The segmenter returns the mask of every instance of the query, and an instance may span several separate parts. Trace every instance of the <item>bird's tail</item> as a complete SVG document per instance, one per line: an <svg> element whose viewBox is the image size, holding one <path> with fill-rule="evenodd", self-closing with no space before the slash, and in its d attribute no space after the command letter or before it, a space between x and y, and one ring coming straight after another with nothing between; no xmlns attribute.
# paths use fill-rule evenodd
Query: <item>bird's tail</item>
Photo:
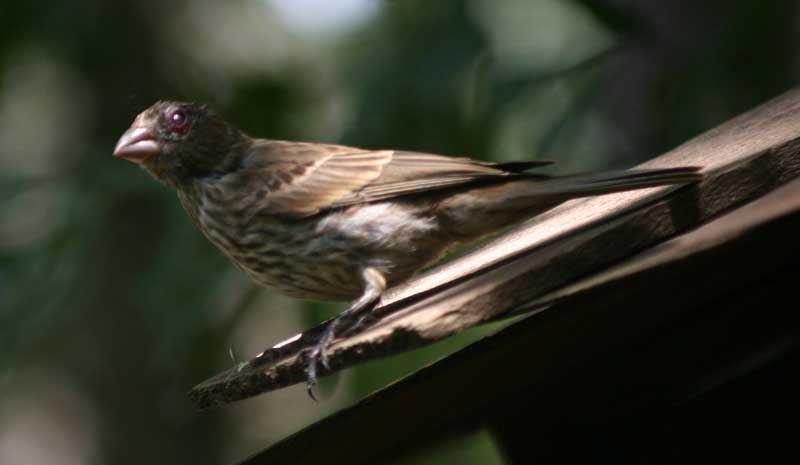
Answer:
<svg viewBox="0 0 800 465"><path fill-rule="evenodd" d="M693 183L702 179L699 167L609 171L589 174L544 178L538 174L526 179L524 173L514 180L499 184L481 187L451 196L437 204L436 211L445 230L462 241L469 241L485 235L525 218L536 215L570 199L668 185Z"/></svg>
<svg viewBox="0 0 800 465"><path fill-rule="evenodd" d="M699 167L678 167L680 168L648 169L607 171L596 173L558 177L554 177L536 182L527 195L565 196L569 198L598 195L650 187L697 182L703 178Z"/></svg>

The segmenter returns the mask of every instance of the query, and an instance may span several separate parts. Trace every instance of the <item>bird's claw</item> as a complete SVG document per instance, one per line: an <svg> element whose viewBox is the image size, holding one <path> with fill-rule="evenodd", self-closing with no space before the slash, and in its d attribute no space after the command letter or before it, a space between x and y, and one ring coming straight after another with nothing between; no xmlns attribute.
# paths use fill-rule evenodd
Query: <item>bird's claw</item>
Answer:
<svg viewBox="0 0 800 465"><path fill-rule="evenodd" d="M315 392L315 388L317 383L318 371L320 365L326 370L330 370L330 359L328 347L334 335L332 331L328 331L312 349L308 352L307 367L307 394L316 402L318 398Z"/></svg>
<svg viewBox="0 0 800 465"><path fill-rule="evenodd" d="M373 321L374 315L368 313L361 316L349 327L348 327L346 331L343 331L343 335L349 336L354 334L360 330L369 323Z"/></svg>
<svg viewBox="0 0 800 465"><path fill-rule="evenodd" d="M319 364L322 360L319 354L318 347L315 347L309 352L307 364L307 378L306 387L307 393L312 400L317 401L319 400L315 389L317 384L318 374L318 368Z"/></svg>

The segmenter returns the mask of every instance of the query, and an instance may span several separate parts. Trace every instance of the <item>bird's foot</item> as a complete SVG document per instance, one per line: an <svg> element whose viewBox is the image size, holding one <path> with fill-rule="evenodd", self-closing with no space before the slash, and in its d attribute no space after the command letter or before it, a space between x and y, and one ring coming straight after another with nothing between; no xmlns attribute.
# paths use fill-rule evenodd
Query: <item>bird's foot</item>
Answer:
<svg viewBox="0 0 800 465"><path fill-rule="evenodd" d="M318 378L319 368L321 366L326 370L330 370L328 346L335 336L336 330L336 324L331 324L326 330L320 340L308 351L307 372L307 393L314 401L318 400L315 390Z"/></svg>
<svg viewBox="0 0 800 465"><path fill-rule="evenodd" d="M335 337L341 335L349 335L365 321L365 317L375 306L386 287L386 281L380 272L369 266L361 272L365 285L365 289L362 295L346 310L330 322L319 340L308 353L307 380L307 392L312 399L317 400L314 390L319 372L320 364L326 371L330 370L329 357L329 346Z"/></svg>
<svg viewBox="0 0 800 465"><path fill-rule="evenodd" d="M369 313L360 316L351 324L346 328L341 331L341 335L345 336L349 336L353 335L358 332L363 328L374 321L375 315Z"/></svg>

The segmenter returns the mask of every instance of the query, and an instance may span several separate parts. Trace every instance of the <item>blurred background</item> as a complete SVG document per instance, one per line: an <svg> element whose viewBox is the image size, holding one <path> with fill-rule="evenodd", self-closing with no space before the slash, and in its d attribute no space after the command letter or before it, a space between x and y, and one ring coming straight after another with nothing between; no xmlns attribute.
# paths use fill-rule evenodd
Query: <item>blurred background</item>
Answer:
<svg viewBox="0 0 800 465"><path fill-rule="evenodd" d="M253 286L193 228L172 193L134 165L110 157L116 141L138 113L160 98L206 102L249 134L273 138L333 142L375 148L400 148L499 160L556 159L558 173L633 166L795 85L799 71L800 21L797 1L585 0L252 0L248 1L122 0L33 1L0 1L0 282L0 464L222 464L238 461L400 377L479 338L487 329L474 331L422 350L352 369L323 387L325 401L314 404L298 386L210 412L195 413L186 397L187 389L232 364L228 349L243 359L341 310L342 306L299 302ZM490 435L478 432L415 457L414 463L502 464L505 460Z"/></svg>

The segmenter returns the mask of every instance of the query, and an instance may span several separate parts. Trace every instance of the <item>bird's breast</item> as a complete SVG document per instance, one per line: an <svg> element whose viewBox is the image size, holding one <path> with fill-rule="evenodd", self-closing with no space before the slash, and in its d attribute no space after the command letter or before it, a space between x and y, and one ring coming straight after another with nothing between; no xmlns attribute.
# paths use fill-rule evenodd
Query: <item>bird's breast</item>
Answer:
<svg viewBox="0 0 800 465"><path fill-rule="evenodd" d="M226 199L218 195L200 195L182 198L185 207L205 236L258 284L276 288L288 295L310 300L350 300L358 297L364 289L360 271L369 266L380 271L390 285L406 279L423 266L439 257L448 244L439 232L437 220L426 213L426 209L416 204L397 202L381 202L325 211L309 218L290 220L273 215L246 199Z"/></svg>

